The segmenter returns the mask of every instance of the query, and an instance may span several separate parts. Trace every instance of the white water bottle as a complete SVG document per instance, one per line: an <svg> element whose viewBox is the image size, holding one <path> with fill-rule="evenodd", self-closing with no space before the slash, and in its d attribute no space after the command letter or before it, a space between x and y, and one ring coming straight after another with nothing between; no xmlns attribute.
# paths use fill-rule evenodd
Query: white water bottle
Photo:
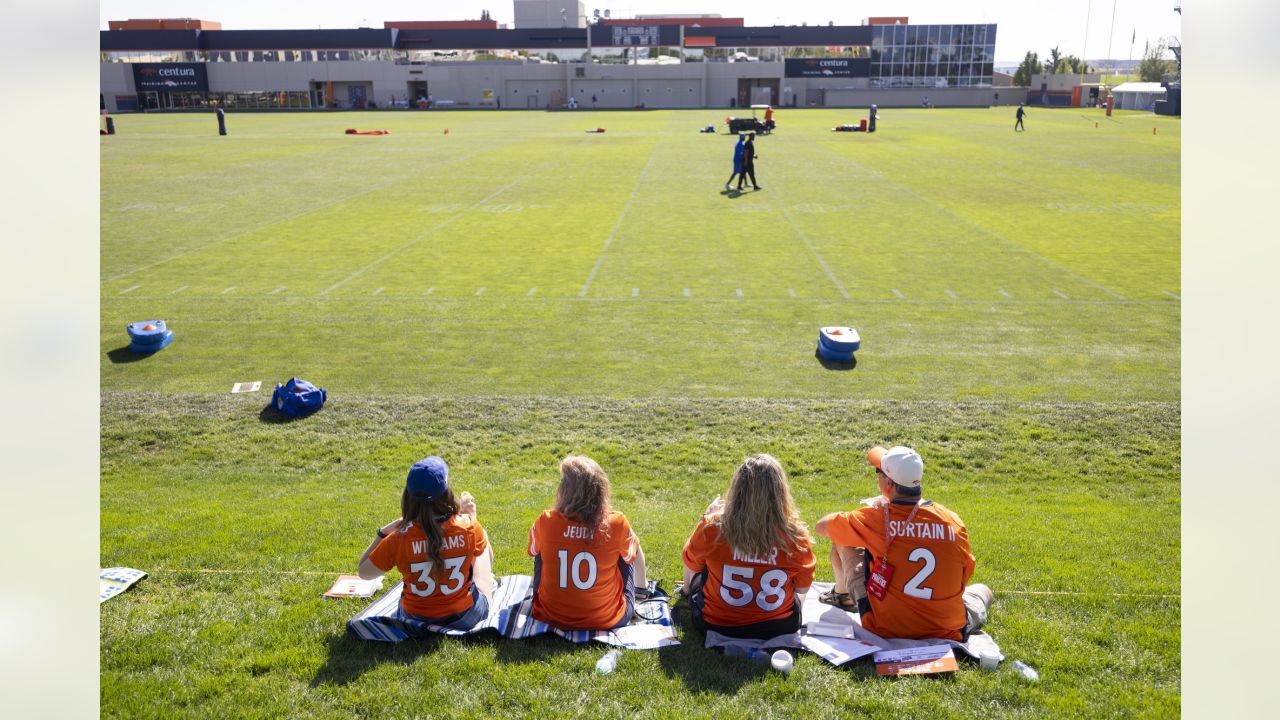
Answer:
<svg viewBox="0 0 1280 720"><path fill-rule="evenodd" d="M612 673L616 667L620 654L620 650L616 649L612 649L599 659L595 666L595 670L598 675L606 675Z"/></svg>
<svg viewBox="0 0 1280 720"><path fill-rule="evenodd" d="M1029 681L1034 682L1039 680L1039 674L1035 669L1021 661L1014 661L1011 666L1023 677Z"/></svg>

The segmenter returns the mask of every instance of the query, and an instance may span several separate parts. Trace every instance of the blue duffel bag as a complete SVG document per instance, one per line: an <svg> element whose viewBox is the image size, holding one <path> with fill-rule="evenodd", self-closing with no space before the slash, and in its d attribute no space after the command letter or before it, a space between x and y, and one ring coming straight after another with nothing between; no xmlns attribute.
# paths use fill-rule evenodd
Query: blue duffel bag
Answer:
<svg viewBox="0 0 1280 720"><path fill-rule="evenodd" d="M321 408L327 397L326 389L319 388L304 380L295 377L283 384L277 384L274 390L272 402L275 409L291 417L298 417L309 414Z"/></svg>

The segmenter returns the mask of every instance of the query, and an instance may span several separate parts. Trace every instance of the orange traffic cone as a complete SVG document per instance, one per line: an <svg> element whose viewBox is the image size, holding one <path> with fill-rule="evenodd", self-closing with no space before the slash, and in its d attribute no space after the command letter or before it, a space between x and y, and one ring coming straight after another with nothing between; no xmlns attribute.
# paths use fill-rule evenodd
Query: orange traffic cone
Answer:
<svg viewBox="0 0 1280 720"><path fill-rule="evenodd" d="M448 128L445 128L443 134L448 135L450 131L449 130Z"/></svg>

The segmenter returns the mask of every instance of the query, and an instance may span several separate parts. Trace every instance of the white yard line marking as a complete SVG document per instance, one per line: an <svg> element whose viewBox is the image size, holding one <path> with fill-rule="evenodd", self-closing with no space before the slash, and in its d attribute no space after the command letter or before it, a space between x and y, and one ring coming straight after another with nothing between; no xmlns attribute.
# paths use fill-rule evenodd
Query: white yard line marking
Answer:
<svg viewBox="0 0 1280 720"><path fill-rule="evenodd" d="M1065 300L1070 300L1070 297L1064 293L1056 289L1053 289L1052 292L1056 295Z"/></svg>
<svg viewBox="0 0 1280 720"><path fill-rule="evenodd" d="M527 294L528 296L532 296L536 293L537 289L538 288L534 287L529 290Z"/></svg>
<svg viewBox="0 0 1280 720"><path fill-rule="evenodd" d="M231 286L221 291L220 295L221 294L226 294L237 288L237 286Z"/></svg>
<svg viewBox="0 0 1280 720"><path fill-rule="evenodd" d="M424 295L428 295L432 294L435 289L434 287L429 287L424 293Z"/></svg>
<svg viewBox="0 0 1280 720"><path fill-rule="evenodd" d="M784 205L776 203L785 218L802 241L804 245L817 261L827 277L845 299L849 299L849 293L836 277L820 254L815 249L807 236L796 223Z"/></svg>
<svg viewBox="0 0 1280 720"><path fill-rule="evenodd" d="M1012 296L1006 291L1002 289L998 291L1001 295L1008 299L1012 299Z"/></svg>
<svg viewBox="0 0 1280 720"><path fill-rule="evenodd" d="M170 293L171 295L173 294L177 294L188 288L190 286L185 285L177 288Z"/></svg>
<svg viewBox="0 0 1280 720"><path fill-rule="evenodd" d="M945 289L946 294L952 298L953 299L957 299L957 296L955 292L949 289L947 289L946 291Z"/></svg>
<svg viewBox="0 0 1280 720"><path fill-rule="evenodd" d="M465 215L469 211L484 204L524 179L527 176L521 176L482 199L437 224L422 234L396 248L362 268L354 272L342 280L327 288L319 294L323 296L378 266L387 260L415 245L435 232Z"/></svg>
<svg viewBox="0 0 1280 720"><path fill-rule="evenodd" d="M793 298L796 297L796 293L794 289L788 289L788 292L789 296Z"/></svg>
<svg viewBox="0 0 1280 720"><path fill-rule="evenodd" d="M631 297L635 297L639 296L640 293L639 288L633 288L632 290Z"/></svg>
<svg viewBox="0 0 1280 720"><path fill-rule="evenodd" d="M376 290L371 294L375 296L381 294L385 289L385 287L380 287Z"/></svg>
<svg viewBox="0 0 1280 720"><path fill-rule="evenodd" d="M688 287L683 289L683 294L686 298L691 297L691 291Z"/></svg>
<svg viewBox="0 0 1280 720"><path fill-rule="evenodd" d="M271 292L270 294L273 295L277 294L281 292L286 289L286 286L280 286Z"/></svg>
<svg viewBox="0 0 1280 720"><path fill-rule="evenodd" d="M897 298L904 298L904 296L902 292L896 288L893 288L892 291Z"/></svg>
<svg viewBox="0 0 1280 720"><path fill-rule="evenodd" d="M639 175L610 234L607 238L597 259L590 271L579 294L580 299L585 297L604 259L606 254L631 206L637 191L651 166L659 144L655 143L645 166Z"/></svg>
<svg viewBox="0 0 1280 720"><path fill-rule="evenodd" d="M1180 300L1180 295L1173 293L1169 291L1163 291L1164 294L1167 295L1172 298L1178 300Z"/></svg>
<svg viewBox="0 0 1280 720"><path fill-rule="evenodd" d="M736 289L735 292L736 296L740 298L743 297L743 293L741 289Z"/></svg>
<svg viewBox="0 0 1280 720"><path fill-rule="evenodd" d="M1063 272L1075 279L1107 293L1119 300L1126 300L1125 297L1053 260L1032 250L1021 243L1012 241L991 229L959 214L949 208L922 195L911 188L893 181L879 172L880 178L883 185L891 185L983 232L1007 244L1021 249L1029 255L1038 259L1047 265ZM865 166L850 158L844 157L844 161L865 170Z"/></svg>
<svg viewBox="0 0 1280 720"><path fill-rule="evenodd" d="M184 256L207 249L219 244L265 228L280 224L299 216L319 212L334 205L382 190L395 185L420 180L417 175L410 176L396 179L341 196L320 205L310 208L301 208L291 213L251 227L231 235L217 239L203 245L195 247L121 273L106 279L107 282L128 276ZM456 165L465 167L466 162L479 152L454 159L456 160L444 164L452 166ZM434 171L438 172L443 168L435 166Z"/></svg>
<svg viewBox="0 0 1280 720"><path fill-rule="evenodd" d="M485 287L480 287L475 293L476 296L480 295L484 293L486 289Z"/></svg>
<svg viewBox="0 0 1280 720"><path fill-rule="evenodd" d="M140 288L140 285L136 285L123 290L118 294L123 295L133 291Z"/></svg>

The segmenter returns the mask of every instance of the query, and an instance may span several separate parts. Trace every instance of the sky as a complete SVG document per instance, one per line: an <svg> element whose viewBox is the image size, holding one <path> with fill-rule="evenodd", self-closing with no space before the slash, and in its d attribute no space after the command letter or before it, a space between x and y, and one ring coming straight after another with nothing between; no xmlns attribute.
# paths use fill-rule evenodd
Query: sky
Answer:
<svg viewBox="0 0 1280 720"><path fill-rule="evenodd" d="M587 13L608 8L612 17L632 17L637 14L702 13L744 18L748 26L816 24L856 25L869 16L907 16L912 24L971 23L997 23L996 57L998 64L1018 63L1029 50L1044 58L1051 48L1088 59L1129 59L1131 39L1135 37L1131 57L1140 59L1145 42L1157 42L1161 37L1181 36L1181 16L1172 9L1179 0L1061 0L1053 3L1030 0L989 0L969 6L937 0L899 0L856 3L824 0L618 0L612 4L598 0L583 0ZM319 1L306 3L234 0L100 0L100 29L107 30L107 20L187 17L220 22L226 30L381 27L384 21L478 19L482 9L488 9L492 18L510 26L514 17L513 0L453 0L447 3L399 0L369 0L361 3Z"/></svg>

